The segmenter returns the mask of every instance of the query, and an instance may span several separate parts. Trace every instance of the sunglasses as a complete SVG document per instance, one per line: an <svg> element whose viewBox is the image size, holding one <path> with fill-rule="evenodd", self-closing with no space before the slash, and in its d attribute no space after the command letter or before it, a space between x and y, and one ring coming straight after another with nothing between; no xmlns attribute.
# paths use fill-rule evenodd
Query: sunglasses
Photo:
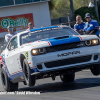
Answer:
<svg viewBox="0 0 100 100"><path fill-rule="evenodd" d="M9 28L8 30L13 30L13 28Z"/></svg>

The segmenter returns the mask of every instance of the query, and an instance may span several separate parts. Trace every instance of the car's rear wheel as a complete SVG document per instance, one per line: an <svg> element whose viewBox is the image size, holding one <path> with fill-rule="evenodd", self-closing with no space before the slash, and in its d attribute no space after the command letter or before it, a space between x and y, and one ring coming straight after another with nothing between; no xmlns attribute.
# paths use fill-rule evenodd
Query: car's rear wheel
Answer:
<svg viewBox="0 0 100 100"><path fill-rule="evenodd" d="M96 65L92 65L94 66L90 68L90 69L92 73L92 74L96 76L100 74L100 64L94 64Z"/></svg>
<svg viewBox="0 0 100 100"><path fill-rule="evenodd" d="M75 78L75 72L71 73L67 73L60 75L61 80L65 83L68 82L73 82Z"/></svg>
<svg viewBox="0 0 100 100"><path fill-rule="evenodd" d="M30 86L30 87L35 85L35 76L33 75L31 75L31 71L28 63L26 59L24 59L23 64L23 69L25 81L28 86Z"/></svg>
<svg viewBox="0 0 100 100"><path fill-rule="evenodd" d="M10 81L4 68L2 66L1 73L1 79L4 90L8 92L13 91L17 91L18 89L18 83L13 83Z"/></svg>

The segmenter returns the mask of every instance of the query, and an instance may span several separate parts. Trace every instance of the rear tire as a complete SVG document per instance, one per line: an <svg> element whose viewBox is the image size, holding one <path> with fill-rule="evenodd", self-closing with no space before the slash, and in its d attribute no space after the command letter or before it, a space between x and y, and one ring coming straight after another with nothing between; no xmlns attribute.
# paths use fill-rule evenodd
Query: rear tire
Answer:
<svg viewBox="0 0 100 100"><path fill-rule="evenodd" d="M95 64L97 65L92 65L94 66L90 68L90 69L92 73L92 74L96 76L100 74L100 64Z"/></svg>
<svg viewBox="0 0 100 100"><path fill-rule="evenodd" d="M60 75L60 77L62 81L62 82L66 83L67 82L73 82L75 78L75 72L73 73L67 73Z"/></svg>
<svg viewBox="0 0 100 100"><path fill-rule="evenodd" d="M8 92L13 91L18 91L18 83L13 83L10 81L4 68L2 66L1 73L1 79L4 90Z"/></svg>
<svg viewBox="0 0 100 100"><path fill-rule="evenodd" d="M23 63L23 67L24 77L27 85L30 86L30 87L35 85L35 76L33 74L31 77L31 71L28 63L26 59L24 59Z"/></svg>

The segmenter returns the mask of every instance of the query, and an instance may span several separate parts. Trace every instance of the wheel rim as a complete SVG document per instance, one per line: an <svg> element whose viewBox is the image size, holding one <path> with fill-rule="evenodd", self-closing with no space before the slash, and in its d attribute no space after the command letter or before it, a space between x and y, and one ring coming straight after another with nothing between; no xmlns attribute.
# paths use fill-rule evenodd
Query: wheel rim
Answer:
<svg viewBox="0 0 100 100"><path fill-rule="evenodd" d="M4 73L1 73L2 77L2 82L5 88L6 85L6 82Z"/></svg>

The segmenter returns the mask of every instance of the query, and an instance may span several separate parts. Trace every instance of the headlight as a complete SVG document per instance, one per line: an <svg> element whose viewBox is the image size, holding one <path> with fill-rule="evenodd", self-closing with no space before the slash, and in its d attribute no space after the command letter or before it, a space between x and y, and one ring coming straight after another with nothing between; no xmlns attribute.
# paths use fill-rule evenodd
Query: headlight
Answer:
<svg viewBox="0 0 100 100"><path fill-rule="evenodd" d="M33 56L44 54L46 53L45 50L46 52L45 48L41 48L39 49L33 49L31 52Z"/></svg>
<svg viewBox="0 0 100 100"><path fill-rule="evenodd" d="M97 39L93 39L95 40L89 40L85 41L85 45L88 46L92 46L99 45L99 40Z"/></svg>
<svg viewBox="0 0 100 100"><path fill-rule="evenodd" d="M97 39L93 40L92 39L92 44L95 45L99 44L99 40Z"/></svg>
<svg viewBox="0 0 100 100"><path fill-rule="evenodd" d="M32 51L32 55L37 55L38 54L38 50L34 49Z"/></svg>

